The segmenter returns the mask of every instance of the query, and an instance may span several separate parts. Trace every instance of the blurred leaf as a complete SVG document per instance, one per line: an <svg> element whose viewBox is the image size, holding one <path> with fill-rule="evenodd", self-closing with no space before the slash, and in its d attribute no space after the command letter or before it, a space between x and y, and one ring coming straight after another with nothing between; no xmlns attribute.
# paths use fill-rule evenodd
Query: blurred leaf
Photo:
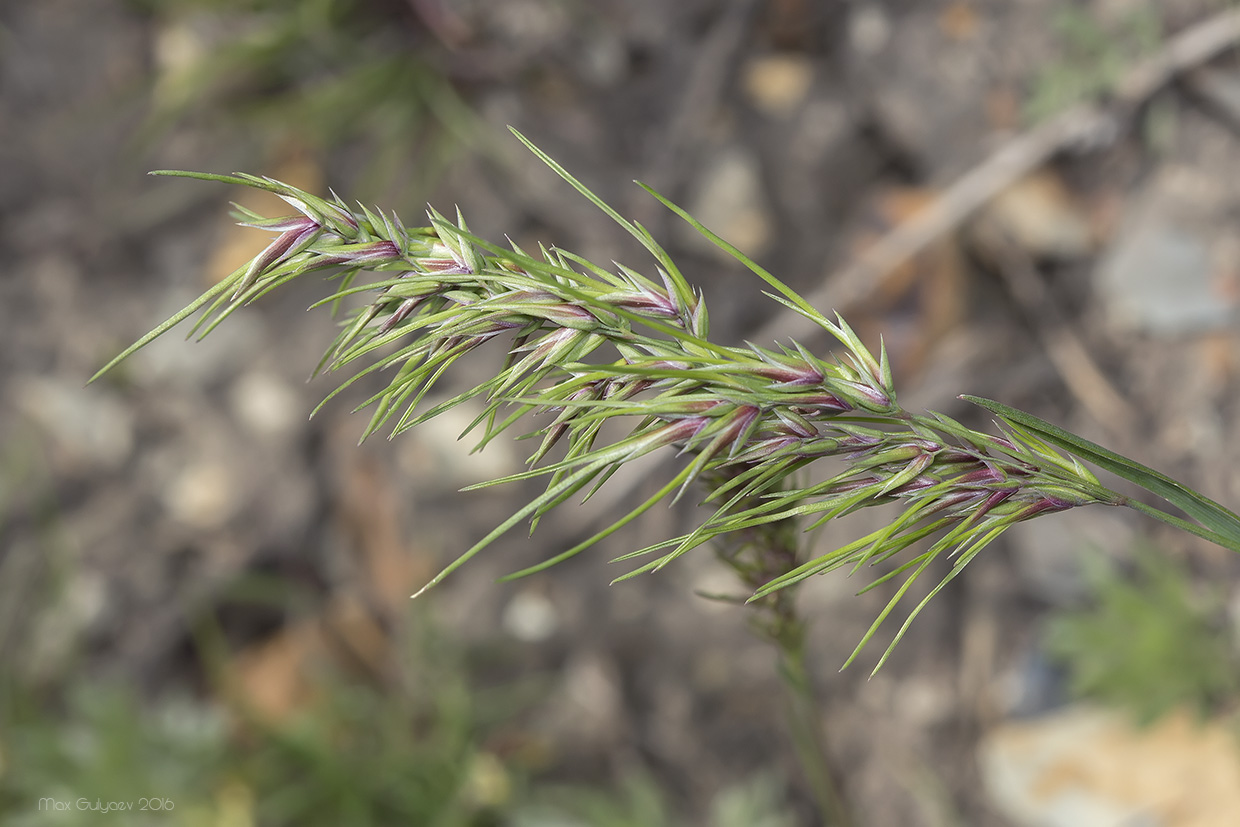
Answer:
<svg viewBox="0 0 1240 827"><path fill-rule="evenodd" d="M473 695L460 664L430 639L420 641L409 666L416 671L397 687L384 689L347 682L331 673L318 676L313 696L275 723L252 719L238 723L202 700L143 701L131 687L80 682L58 703L54 693L36 693L0 684L0 824L36 827L251 824L266 827L325 827L408 824L442 827L485 827L500 823L499 814L512 805L515 770L477 746L497 709L508 711L509 705ZM172 802L171 810L138 811L140 799L154 797ZM132 802L135 809L104 814L91 807L95 803Z"/></svg>
<svg viewBox="0 0 1240 827"><path fill-rule="evenodd" d="M759 774L741 784L725 789L718 794L713 802L711 823L713 827L796 827L798 821L786 808L783 800L785 794L781 780L775 774Z"/></svg>
<svg viewBox="0 0 1240 827"><path fill-rule="evenodd" d="M535 797L537 802L516 812L513 827L671 827L685 823L676 817L665 793L655 780L645 774L635 773L628 776L617 790L566 787L543 792ZM737 784L723 788L713 798L707 823L712 827L797 827L797 820L787 807L783 782L774 774L760 773Z"/></svg>
<svg viewBox="0 0 1240 827"><path fill-rule="evenodd" d="M221 775L203 769L219 766L225 743L224 721L211 711L188 702L166 702L140 710L137 697L124 687L82 683L69 690L63 711L53 712L43 707L44 698L21 692L6 692L3 716L6 721L0 745L5 759L0 781L0 822L9 825L161 825L180 822L191 813L212 809L213 790ZM170 800L181 811L171 818L165 811L140 811L138 800L153 797ZM97 802L134 802L134 811L105 814L90 808Z"/></svg>
<svg viewBox="0 0 1240 827"><path fill-rule="evenodd" d="M1157 50L1163 36L1158 4L1137 4L1127 14L1110 24L1105 24L1092 9L1069 5L1062 6L1052 15L1051 23L1060 44L1059 54L1045 63L1035 77L1025 108L1027 119L1035 124L1072 106L1112 91L1130 65Z"/></svg>
<svg viewBox="0 0 1240 827"><path fill-rule="evenodd" d="M557 789L541 795L542 802L517 815L515 827L672 827L674 822L662 791L654 780L643 774L631 774L615 792L582 787Z"/></svg>
<svg viewBox="0 0 1240 827"><path fill-rule="evenodd" d="M379 0L307 0L294 4L273 0L141 0L135 4L155 18L157 83L152 91L153 108L144 132L152 139L187 121L233 122L229 129L261 138L267 150L291 142L321 152L356 142L365 148L366 165L356 186L370 197L394 198L398 193L428 186L454 156L477 145L484 128L433 62L436 43L432 34L419 28L411 11Z"/></svg>
<svg viewBox="0 0 1240 827"><path fill-rule="evenodd" d="M1106 564L1096 563L1093 578L1095 606L1054 617L1048 626L1045 643L1048 653L1067 668L1073 693L1132 711L1140 721L1148 723L1177 707L1187 706L1204 713L1223 700L1240 696L1240 665L1222 624L1219 601L1202 600L1194 594L1188 575L1164 553L1144 548L1137 553L1135 577L1128 578Z"/></svg>

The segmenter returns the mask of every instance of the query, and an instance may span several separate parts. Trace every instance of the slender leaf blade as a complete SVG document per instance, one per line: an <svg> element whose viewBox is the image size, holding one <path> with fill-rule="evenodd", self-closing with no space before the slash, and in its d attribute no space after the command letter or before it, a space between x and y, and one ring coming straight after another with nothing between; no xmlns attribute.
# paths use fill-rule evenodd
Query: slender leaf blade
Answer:
<svg viewBox="0 0 1240 827"><path fill-rule="evenodd" d="M989 399L962 394L961 399L977 404L1009 422L1030 430L1046 441L1096 465L1155 494L1178 508L1200 524L1201 528L1191 532L1240 553L1240 516L1196 491L1161 473L1030 414ZM1136 509L1181 528L1187 528L1183 521L1146 506ZM1137 508L1137 504L1125 499L1120 504Z"/></svg>

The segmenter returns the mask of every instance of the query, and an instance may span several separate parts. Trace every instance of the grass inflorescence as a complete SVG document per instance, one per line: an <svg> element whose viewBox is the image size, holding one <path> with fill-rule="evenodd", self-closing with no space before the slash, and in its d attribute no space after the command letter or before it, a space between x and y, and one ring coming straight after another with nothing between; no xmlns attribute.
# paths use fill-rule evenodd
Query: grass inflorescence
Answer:
<svg viewBox="0 0 1240 827"><path fill-rule="evenodd" d="M900 408L885 348L874 355L841 317L827 318L784 284L651 189L652 194L767 283L773 300L814 321L838 343L839 358L820 358L797 342L724 346L710 340L707 304L645 228L620 216L557 163L518 135L542 160L640 242L655 260L653 278L620 264L607 269L559 247L498 246L474 235L459 212L451 219L430 208L425 227L407 227L396 214L321 198L266 177L173 172L159 173L245 185L273 192L296 210L272 219L241 211L239 223L275 234L268 248L116 358L106 369L196 313L195 331L205 335L236 310L308 272L335 272L334 289L320 302L341 316L341 330L320 363L320 369L358 368L330 397L372 373L391 377L362 407L372 411L363 436L385 430L394 436L470 400L481 400L483 409L468 429L481 447L529 417L538 424L528 470L483 485L544 477L546 489L456 558L426 585L430 588L521 521L536 521L576 494L591 495L625 464L666 447L680 451L685 461L655 493L592 536L513 576L545 569L600 542L662 500L675 500L696 482L713 510L692 532L619 557L634 566L623 577L659 570L684 553L718 538L794 521L808 530L864 507L898 502L902 509L886 526L813 559L799 549L746 581L759 601L814 575L844 568L854 572L917 548L867 587L905 578L860 645L864 644L934 560L951 558L951 569L913 610L895 640L939 589L1010 526L1033 517L1088 504L1128 505L1240 551L1240 518L1194 491L1027 414L970 396L1003 420L998 436L976 431L940 414L916 414ZM506 354L485 381L431 405L428 396L458 360L496 339ZM1192 524L1104 488L1078 456L1125 476L1186 509ZM824 481L806 482L800 471L831 456L843 469ZM619 437L605 423L628 423Z"/></svg>

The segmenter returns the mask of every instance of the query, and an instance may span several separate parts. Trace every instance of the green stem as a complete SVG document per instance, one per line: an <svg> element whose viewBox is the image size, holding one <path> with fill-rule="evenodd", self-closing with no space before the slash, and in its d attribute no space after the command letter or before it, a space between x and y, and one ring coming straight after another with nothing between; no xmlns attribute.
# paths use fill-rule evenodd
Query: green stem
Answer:
<svg viewBox="0 0 1240 827"><path fill-rule="evenodd" d="M805 652L805 624L797 615L790 599L777 601L786 605L775 608L772 614L778 614L777 625L768 636L780 652L779 672L785 695L787 720L803 772L816 800L824 825L831 827L850 827L853 822L829 760L823 723L811 675L807 667ZM787 598L787 592L781 592L776 597Z"/></svg>
<svg viewBox="0 0 1240 827"><path fill-rule="evenodd" d="M839 782L832 769L822 717L812 677L806 661L806 624L795 608L795 588L786 588L773 593L751 604L758 615L753 619L756 631L775 646L779 655L778 673L784 690L786 718L805 780L813 795L824 827L852 827L853 823ZM752 591L797 568L801 561L798 546L802 536L792 518L736 531L718 551L719 558L734 570L744 585Z"/></svg>

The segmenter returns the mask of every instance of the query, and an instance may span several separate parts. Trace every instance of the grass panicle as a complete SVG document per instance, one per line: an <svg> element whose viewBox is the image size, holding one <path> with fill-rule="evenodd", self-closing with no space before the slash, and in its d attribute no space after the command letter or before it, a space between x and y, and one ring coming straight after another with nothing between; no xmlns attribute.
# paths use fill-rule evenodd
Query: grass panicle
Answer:
<svg viewBox="0 0 1240 827"><path fill-rule="evenodd" d="M867 588L904 578L858 647L858 652L936 559L950 560L948 572L912 610L895 640L935 594L1005 530L1032 517L1089 504L1128 505L1239 551L1240 518L1187 487L1024 413L980 398L964 397L999 415L1005 427L1000 437L972 430L942 415L916 415L900 408L885 348L875 357L842 317L829 318L662 195L648 191L768 284L776 301L815 321L838 344L836 358L821 358L797 342L725 346L709 340L706 301L644 228L622 217L558 164L518 134L538 157L642 244L655 260L653 278L625 265L602 267L566 250L496 245L473 235L458 209L454 220L430 208L426 227L405 227L394 214L320 198L270 178L162 171L158 173L248 186L274 193L297 210L293 215L268 218L242 211L239 223L275 235L264 251L107 364L100 374L165 332L198 314L193 330L203 336L239 308L308 273L342 273L321 302L339 316L340 331L318 367L325 372L353 370L329 398L363 377L387 375L387 383L360 406L372 412L362 436L401 433L472 399L483 406L467 430L480 448L523 421L536 423L528 470L487 484L544 478L545 490L446 566L424 589L432 587L515 525L537 521L572 496L591 494L625 464L666 447L680 451L682 464L656 493L582 542L516 574L538 571L584 551L662 501L677 499L696 484L713 510L692 532L616 558L637 566L619 579L659 570L694 548L719 539L791 523L811 531L840 516L874 505L896 503L901 507L887 526L823 555L809 558L805 541L777 567L748 567L754 600L765 600L809 577L845 568L851 573L888 562L926 539L930 545L877 576ZM457 361L492 340L504 341L506 354L488 379L430 404L433 393ZM1147 487L1185 511L1188 521L1102 487L1080 458ZM806 483L800 471L828 457L842 469L824 481ZM607 422L627 422L627 429L615 437Z"/></svg>

